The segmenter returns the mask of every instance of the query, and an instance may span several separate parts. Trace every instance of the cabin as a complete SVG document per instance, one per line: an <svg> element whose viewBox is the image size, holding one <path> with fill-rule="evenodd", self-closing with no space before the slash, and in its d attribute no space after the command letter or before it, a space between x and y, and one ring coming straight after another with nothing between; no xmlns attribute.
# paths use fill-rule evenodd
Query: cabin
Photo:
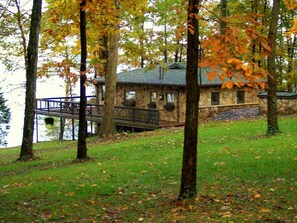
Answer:
<svg viewBox="0 0 297 223"><path fill-rule="evenodd" d="M116 105L122 107L141 109L147 109L156 110L160 113L158 118L160 123L182 124L185 122L186 104L186 62L180 62L178 63L167 63L163 65L158 65L151 69L142 68L128 71L117 73L116 97ZM218 78L212 81L208 80L207 73L211 70L208 68L199 68L198 73L198 83L200 87L199 114L199 119L205 121L216 117L219 113L238 108L250 108L259 106L258 90L245 87L239 88L235 87L232 89L221 89L223 82ZM95 81L97 89L97 94L99 105L103 105L105 97L105 82L104 78L97 78Z"/></svg>

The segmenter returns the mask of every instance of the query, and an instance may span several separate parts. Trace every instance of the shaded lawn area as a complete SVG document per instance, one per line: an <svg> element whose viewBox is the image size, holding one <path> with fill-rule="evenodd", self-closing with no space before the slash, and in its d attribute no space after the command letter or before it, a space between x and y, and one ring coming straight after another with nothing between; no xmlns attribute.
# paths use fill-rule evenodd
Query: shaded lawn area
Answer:
<svg viewBox="0 0 297 223"><path fill-rule="evenodd" d="M197 187L198 195L194 201L175 202L179 189L183 141L183 129L173 129L133 134L121 134L105 143L95 138L89 139L88 146L89 161L81 163L73 161L76 156L76 142L69 141L40 143L35 145L36 155L41 159L29 162L14 162L18 157L20 148L0 149L0 222L7 222L195 222L297 222L297 182L297 117L280 118L281 134L271 137L264 136L266 129L266 119L259 120L207 123L199 126L198 172Z"/></svg>

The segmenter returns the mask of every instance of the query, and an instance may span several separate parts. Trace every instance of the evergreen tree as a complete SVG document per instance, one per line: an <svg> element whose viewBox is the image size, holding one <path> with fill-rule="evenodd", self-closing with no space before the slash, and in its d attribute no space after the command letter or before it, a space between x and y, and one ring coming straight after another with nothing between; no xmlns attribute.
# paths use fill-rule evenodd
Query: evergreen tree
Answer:
<svg viewBox="0 0 297 223"><path fill-rule="evenodd" d="M3 97L3 93L1 91L0 93L0 145L1 147L6 145L7 143L5 139L8 133L9 126L11 114L10 110L7 106L6 104L7 100Z"/></svg>

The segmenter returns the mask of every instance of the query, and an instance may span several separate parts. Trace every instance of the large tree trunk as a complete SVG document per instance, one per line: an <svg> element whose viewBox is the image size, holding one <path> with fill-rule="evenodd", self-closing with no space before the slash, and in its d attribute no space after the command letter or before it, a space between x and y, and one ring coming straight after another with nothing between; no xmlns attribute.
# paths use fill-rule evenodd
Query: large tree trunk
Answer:
<svg viewBox="0 0 297 223"><path fill-rule="evenodd" d="M194 13L198 15L198 8L199 0L189 0L188 15L188 20L194 28L194 34L188 31L187 38L188 39L187 54L186 84L186 115L184 135L184 146L183 157L182 170L180 191L178 199L192 198L196 196L196 177L197 155L198 131L198 119L199 97L198 72L198 58L199 32L198 21L195 17L191 19L190 14Z"/></svg>
<svg viewBox="0 0 297 223"><path fill-rule="evenodd" d="M85 11L81 8L86 5L86 0L83 0L80 4L80 31L81 51L81 55L80 76L80 96L79 117L79 130L78 134L77 153L77 159L86 159L87 157L86 135L87 133L86 110L86 89L85 85L86 81L86 68L87 50L86 29L86 18Z"/></svg>
<svg viewBox="0 0 297 223"><path fill-rule="evenodd" d="M118 28L116 28L115 32L110 34L109 41L108 52L107 69L105 77L105 97L103 113L103 119L100 130L99 136L101 137L105 137L109 135L114 134L116 130L115 125L115 110L116 88L116 75L117 67L118 53L119 35Z"/></svg>
<svg viewBox="0 0 297 223"><path fill-rule="evenodd" d="M273 5L270 23L269 31L268 36L269 42L271 49L271 53L268 57L267 70L268 68L268 86L269 84L267 103L268 108L267 117L268 128L267 133L270 134L274 134L279 132L278 120L277 113L277 107L276 84L276 79L277 77L275 60L276 56L276 45L277 31L278 19L280 8L280 4L279 0L274 0Z"/></svg>
<svg viewBox="0 0 297 223"><path fill-rule="evenodd" d="M34 157L33 150L33 144L34 122L35 111L36 97L36 83L37 71L38 53L38 49L40 28L41 18L42 0L34 0L33 5L31 19L30 31L28 48L27 52L26 71L26 89L25 110L24 119L23 136L20 155L19 160L24 160L29 159Z"/></svg>

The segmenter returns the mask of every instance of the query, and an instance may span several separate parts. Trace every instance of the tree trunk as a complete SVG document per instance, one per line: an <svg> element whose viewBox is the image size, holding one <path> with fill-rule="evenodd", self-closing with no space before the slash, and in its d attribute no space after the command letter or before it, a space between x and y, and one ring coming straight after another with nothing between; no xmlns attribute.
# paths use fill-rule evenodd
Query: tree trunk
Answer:
<svg viewBox="0 0 297 223"><path fill-rule="evenodd" d="M194 28L194 34L191 34L188 30L187 39L188 44L187 49L187 58L186 81L186 116L184 134L184 144L183 157L182 170L180 191L178 199L192 198L196 196L196 173L197 159L198 127L198 117L199 99L198 72L198 59L199 31L198 20L195 18L191 18L189 14L198 14L198 10L197 5L199 5L199 0L189 0L188 15L188 20Z"/></svg>
<svg viewBox="0 0 297 223"><path fill-rule="evenodd" d="M276 56L276 47L277 29L278 19L280 8L280 4L279 0L274 0L273 5L270 23L268 36L269 42L271 49L271 55L268 56L267 68L268 70L268 86L269 84L267 103L268 109L267 116L268 128L267 133L270 134L274 134L279 132L278 120L277 113L277 107L276 84L276 79L277 77L275 60Z"/></svg>
<svg viewBox="0 0 297 223"><path fill-rule="evenodd" d="M33 144L34 122L35 111L36 97L36 83L37 71L38 53L38 49L40 28L41 18L42 0L34 0L33 3L30 28L29 41L27 53L26 80L26 87L25 110L24 119L23 136L20 155L19 160L24 160L29 159L34 157L33 150Z"/></svg>
<svg viewBox="0 0 297 223"><path fill-rule="evenodd" d="M219 21L220 27L220 34L223 35L225 34L226 24L226 22L222 19L226 17L227 17L227 0L220 0L220 23Z"/></svg>
<svg viewBox="0 0 297 223"><path fill-rule="evenodd" d="M65 118L60 117L60 128L59 135L59 139L61 142L64 138L65 123Z"/></svg>
<svg viewBox="0 0 297 223"><path fill-rule="evenodd" d="M297 39L295 35L292 40L288 38L287 43L288 48L287 50L288 58L287 75L288 73L290 77L288 82L287 83L287 90L291 92L293 91L293 86L295 89L296 84L297 84L295 80L296 79L294 74L292 74L293 70L293 64L295 56L295 51Z"/></svg>
<svg viewBox="0 0 297 223"><path fill-rule="evenodd" d="M86 159L87 157L86 135L87 133L86 112L86 89L85 85L86 81L86 68L87 50L86 29L86 18L85 11L81 8L86 5L86 0L83 0L80 4L80 31L81 51L81 55L80 76L80 96L79 117L79 130L78 134L77 153L77 159Z"/></svg>
<svg viewBox="0 0 297 223"><path fill-rule="evenodd" d="M119 36L119 32L118 28L115 28L115 32L111 33L109 39L107 67L107 69L105 77L105 97L103 113L103 119L100 130L100 137L105 137L115 133L116 130L115 125L115 108L116 86L116 74L117 68L118 52Z"/></svg>

